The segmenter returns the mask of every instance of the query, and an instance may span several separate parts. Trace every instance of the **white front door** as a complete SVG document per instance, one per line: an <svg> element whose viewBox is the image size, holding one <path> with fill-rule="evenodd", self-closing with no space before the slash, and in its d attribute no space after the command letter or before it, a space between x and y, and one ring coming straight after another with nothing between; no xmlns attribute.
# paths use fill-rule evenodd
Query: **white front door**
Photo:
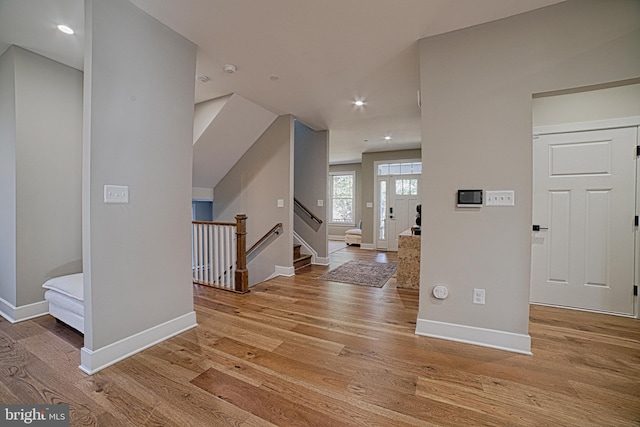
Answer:
<svg viewBox="0 0 640 427"><path fill-rule="evenodd" d="M638 134L637 127L540 135L533 143L533 223L539 227L539 231L533 231L532 247L531 302L628 315L632 315L634 311L633 285L634 277L636 174L636 149Z"/></svg>
<svg viewBox="0 0 640 427"><path fill-rule="evenodd" d="M415 225L415 220L417 212L415 207L419 204L420 194L419 189L420 175L399 175L390 177L390 184L388 189L389 205L387 210L388 226L388 250L393 251L398 251L398 235L404 231Z"/></svg>

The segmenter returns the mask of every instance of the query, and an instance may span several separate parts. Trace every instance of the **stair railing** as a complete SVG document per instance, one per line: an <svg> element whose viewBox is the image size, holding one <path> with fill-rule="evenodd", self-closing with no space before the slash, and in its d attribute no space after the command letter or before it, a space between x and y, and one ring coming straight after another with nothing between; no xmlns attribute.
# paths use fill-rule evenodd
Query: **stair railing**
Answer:
<svg viewBox="0 0 640 427"><path fill-rule="evenodd" d="M294 205L307 216L319 225L323 223L323 222L320 218L315 215L305 206L296 198L294 196Z"/></svg>
<svg viewBox="0 0 640 427"><path fill-rule="evenodd" d="M246 251L246 258L250 257L268 241L272 236L276 236L283 232L283 223L278 223L273 227L263 236L254 244Z"/></svg>
<svg viewBox="0 0 640 427"><path fill-rule="evenodd" d="M192 221L192 265L193 283L214 287L240 293L248 293L248 271L246 267L246 225L247 215L239 214L235 216L236 222L220 222Z"/></svg>

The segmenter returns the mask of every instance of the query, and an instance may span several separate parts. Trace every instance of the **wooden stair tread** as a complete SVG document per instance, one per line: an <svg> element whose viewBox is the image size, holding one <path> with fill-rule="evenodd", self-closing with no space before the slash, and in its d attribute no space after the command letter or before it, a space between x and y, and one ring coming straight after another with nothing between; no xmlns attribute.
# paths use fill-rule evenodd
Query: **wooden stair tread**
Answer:
<svg viewBox="0 0 640 427"><path fill-rule="evenodd" d="M298 258L294 258L293 265L295 270L296 269L297 269L311 265L311 260L312 256L309 254L301 254Z"/></svg>

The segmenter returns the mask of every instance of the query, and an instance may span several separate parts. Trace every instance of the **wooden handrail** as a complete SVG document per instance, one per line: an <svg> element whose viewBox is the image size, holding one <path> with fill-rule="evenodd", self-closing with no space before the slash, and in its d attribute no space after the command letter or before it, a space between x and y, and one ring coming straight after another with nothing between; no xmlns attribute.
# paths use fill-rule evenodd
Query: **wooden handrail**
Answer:
<svg viewBox="0 0 640 427"><path fill-rule="evenodd" d="M275 234L279 234L279 230L283 227L282 223L278 223L271 229L262 237L250 248L246 252L246 256L248 256L253 252L262 244L272 235Z"/></svg>
<svg viewBox="0 0 640 427"><path fill-rule="evenodd" d="M192 221L192 224L204 224L209 225L228 226L236 226L237 224L237 222L221 222L201 221L194 221L196 220Z"/></svg>
<svg viewBox="0 0 640 427"><path fill-rule="evenodd" d="M294 196L294 204L301 208L305 214L306 214L318 224L322 224L323 222L321 219L316 216L305 206L296 198Z"/></svg>

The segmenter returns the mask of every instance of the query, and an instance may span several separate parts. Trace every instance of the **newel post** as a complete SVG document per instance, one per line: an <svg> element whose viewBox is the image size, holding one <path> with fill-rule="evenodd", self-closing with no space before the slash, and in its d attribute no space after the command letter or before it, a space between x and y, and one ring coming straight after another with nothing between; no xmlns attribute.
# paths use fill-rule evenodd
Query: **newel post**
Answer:
<svg viewBox="0 0 640 427"><path fill-rule="evenodd" d="M235 290L241 293L245 293L249 291L248 282L248 271L246 267L246 224L247 216L244 214L238 214L235 216L236 222L236 228L237 242L236 246L237 256L237 268L235 274Z"/></svg>

